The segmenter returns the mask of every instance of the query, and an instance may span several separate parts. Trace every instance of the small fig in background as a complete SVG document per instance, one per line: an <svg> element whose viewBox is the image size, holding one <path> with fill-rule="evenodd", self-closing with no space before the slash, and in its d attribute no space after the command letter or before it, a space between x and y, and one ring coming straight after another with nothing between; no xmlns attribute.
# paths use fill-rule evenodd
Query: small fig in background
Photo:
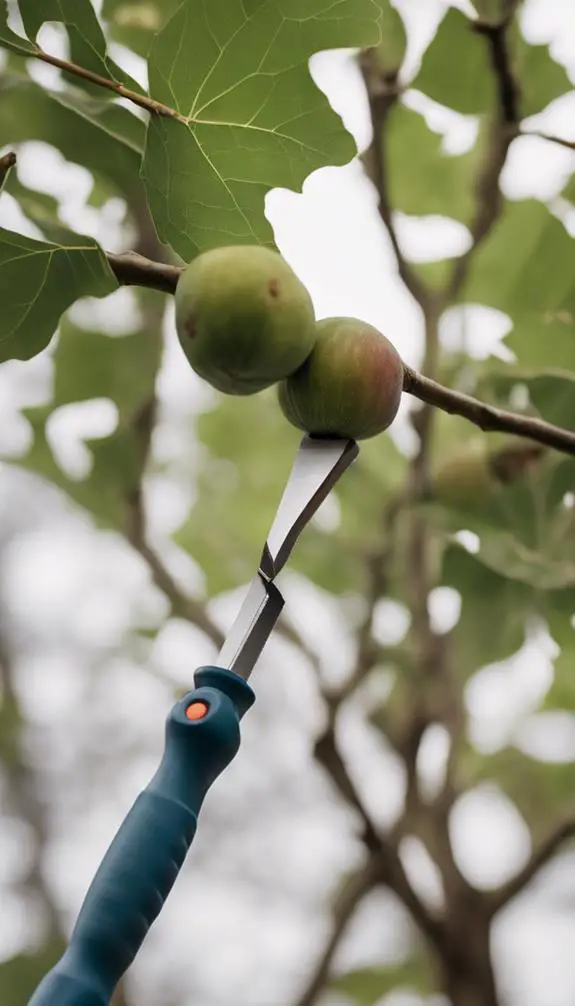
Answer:
<svg viewBox="0 0 575 1006"><path fill-rule="evenodd" d="M261 246L239 245L213 249L201 254L186 267L178 282L175 295L176 327L180 343L192 368L215 388L228 394L245 395L257 392L283 379L301 365L313 347L315 336L315 318L311 298L306 288L279 253Z"/></svg>
<svg viewBox="0 0 575 1006"><path fill-rule="evenodd" d="M472 441L457 451L440 465L432 481L432 493L434 498L443 505L455 509L472 510L482 506L490 500L497 490L498 486L497 478L491 468L486 444L483 439L479 441Z"/></svg>
<svg viewBox="0 0 575 1006"><path fill-rule="evenodd" d="M432 483L433 496L442 504L456 509L475 510L486 504L505 486L519 481L531 471L545 453L545 449L539 444L508 442L494 450L489 448L484 437L467 443L439 466Z"/></svg>
<svg viewBox="0 0 575 1006"><path fill-rule="evenodd" d="M375 436L391 425L398 411L403 387L403 363L394 346L374 327L358 319L337 317L320 320L316 326L316 341L312 352L302 365L279 386L278 395L281 408L287 419L295 426L313 435L361 440Z"/></svg>

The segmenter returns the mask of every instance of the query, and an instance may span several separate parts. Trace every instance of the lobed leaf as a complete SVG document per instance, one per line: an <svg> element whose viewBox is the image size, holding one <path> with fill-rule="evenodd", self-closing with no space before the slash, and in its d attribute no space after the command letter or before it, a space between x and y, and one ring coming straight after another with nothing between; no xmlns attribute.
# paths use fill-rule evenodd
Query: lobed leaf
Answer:
<svg viewBox="0 0 575 1006"><path fill-rule="evenodd" d="M29 55L35 52L37 47L27 39L18 35L9 28L8 23L8 15L7 0L0 0L0 46L10 51L20 55Z"/></svg>
<svg viewBox="0 0 575 1006"><path fill-rule="evenodd" d="M17 0L23 24L29 38L34 43L43 24L47 22L57 22L63 24L68 34L71 62L89 71L125 84L133 90L144 93L140 85L108 56L106 40L100 24L90 0L42 0L41 5L35 0ZM93 91L96 85L75 76L75 84Z"/></svg>
<svg viewBox="0 0 575 1006"><path fill-rule="evenodd" d="M413 216L439 215L453 218L469 225L475 212L476 202L474 179L485 148L485 129L472 148L464 154L456 155L446 154L443 149L443 137L429 128L423 116L399 101L391 111L385 126L384 144L389 176L389 200L394 209Z"/></svg>
<svg viewBox="0 0 575 1006"><path fill-rule="evenodd" d="M523 200L515 202L507 202L504 213L488 237L477 249L461 299L469 303L479 303L499 309L509 315L513 322L513 330L504 341L516 355L522 367L533 372L552 369L571 373L575 372L575 273L572 267L573 241L560 221L552 215L544 204L536 200Z"/></svg>
<svg viewBox="0 0 575 1006"><path fill-rule="evenodd" d="M34 83L23 74L9 73L0 76L0 135L13 145L32 140L43 141L57 148L67 160L85 167L117 193L143 199L138 173L144 139L144 124L124 108L79 93L50 91Z"/></svg>
<svg viewBox="0 0 575 1006"><path fill-rule="evenodd" d="M154 117L150 120L142 173L159 236L187 261L206 248L229 243L273 243L272 231L264 213L264 194L275 186L298 190L311 172L327 164L346 164L356 153L355 144L309 74L308 59L319 49L372 45L379 41L378 20L381 12L374 0L340 0L335 6L318 0L211 0L210 5L194 0L184 0L154 41L150 51L149 72L151 95L175 110L178 118Z"/></svg>
<svg viewBox="0 0 575 1006"><path fill-rule="evenodd" d="M78 299L85 296L104 297L117 288L117 282L101 249L92 239L68 231L68 245L43 242L0 228L0 360L14 359L27 360L43 350L51 340L61 315Z"/></svg>
<svg viewBox="0 0 575 1006"><path fill-rule="evenodd" d="M155 382L161 351L161 337L157 328L139 330L126 336L112 337L100 332L82 331L66 318L61 326L59 340L53 356L55 368L55 382L52 400L48 405L27 409L23 413L32 426L34 438L29 451L17 464L33 471L60 488L78 505L91 512L100 527L125 531L128 503L139 486L147 455L142 443L140 422L153 403ZM112 399L118 407L118 426L110 436L86 441L93 456L93 466L87 478L74 479L61 469L53 455L47 436L47 423L54 411L64 405L103 397Z"/></svg>
<svg viewBox="0 0 575 1006"><path fill-rule="evenodd" d="M474 23L458 9L450 6L424 55L420 69L411 85L441 104L467 115L479 115L498 109L497 78L493 70L488 40L475 30ZM525 118L541 111L553 100L572 89L572 85L564 68L552 59L547 45L535 45L528 43L515 25L508 35L508 46L510 57L510 67L519 85L521 118Z"/></svg>

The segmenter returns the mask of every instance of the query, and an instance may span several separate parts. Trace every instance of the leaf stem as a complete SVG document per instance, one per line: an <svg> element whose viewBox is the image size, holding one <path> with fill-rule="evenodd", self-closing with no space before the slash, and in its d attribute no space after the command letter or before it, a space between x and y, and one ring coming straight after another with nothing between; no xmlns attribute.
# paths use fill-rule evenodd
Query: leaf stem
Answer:
<svg viewBox="0 0 575 1006"><path fill-rule="evenodd" d="M52 55L37 47L35 51L29 55L53 66L113 92L119 97L127 99L152 114L176 119L180 121L186 121L184 116L174 109L146 95L142 95L129 89L122 84L87 69L71 62Z"/></svg>
<svg viewBox="0 0 575 1006"><path fill-rule="evenodd" d="M120 285L145 287L155 289L164 293L174 294L182 268L164 263L153 261L134 251L118 254L107 253L107 260L117 280Z"/></svg>
<svg viewBox="0 0 575 1006"><path fill-rule="evenodd" d="M520 135L524 137L533 137L547 141L561 146L572 151L575 151L575 141L538 131L521 130Z"/></svg>
<svg viewBox="0 0 575 1006"><path fill-rule="evenodd" d="M532 853L530 858L521 870L497 891L493 892L492 909L493 914L501 910L515 897L520 894L537 875L542 868L550 861L564 844L575 837L575 819L571 818L559 823Z"/></svg>

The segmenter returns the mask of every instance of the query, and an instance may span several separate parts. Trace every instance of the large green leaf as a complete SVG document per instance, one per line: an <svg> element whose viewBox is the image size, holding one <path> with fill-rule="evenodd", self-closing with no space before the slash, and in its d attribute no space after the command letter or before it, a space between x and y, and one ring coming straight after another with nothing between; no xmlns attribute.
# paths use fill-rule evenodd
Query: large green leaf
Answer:
<svg viewBox="0 0 575 1006"><path fill-rule="evenodd" d="M103 297L117 289L117 282L100 248L92 239L69 232L67 245L41 242L0 228L0 360L15 359L28 360L48 345L56 329L60 316L78 299L86 296Z"/></svg>
<svg viewBox="0 0 575 1006"><path fill-rule="evenodd" d="M430 518L438 526L451 533L466 529L478 535L480 543L475 559L502 576L528 584L540 591L553 591L575 586L575 513L564 506L563 499L571 486L575 471L575 464L569 459L549 457L538 463L536 471L528 472L513 483L502 486L483 502L478 500L472 511L459 505L434 504L426 509Z"/></svg>
<svg viewBox="0 0 575 1006"><path fill-rule="evenodd" d="M58 344L54 353L55 379L53 398L49 405L25 410L24 414L32 427L34 438L27 455L18 461L18 465L30 469L64 490L77 504L91 512L100 526L125 531L128 502L139 486L146 453L141 433L141 421L153 401L155 381L161 350L161 340L157 326L120 337L111 337L99 332L82 331L66 319L62 324ZM71 478L60 468L53 455L47 438L46 425L55 410L69 404L103 397L112 399L118 407L118 425L112 436L86 441L94 457L92 469L87 477L79 480Z"/></svg>
<svg viewBox="0 0 575 1006"><path fill-rule="evenodd" d="M35 84L23 74L10 73L0 76L0 134L5 142L14 145L30 140L39 140L53 145L70 161L84 166L113 190L140 200L144 198L138 175L144 138L144 124L124 108L75 92L52 92Z"/></svg>
<svg viewBox="0 0 575 1006"><path fill-rule="evenodd" d="M307 175L326 164L346 164L356 154L355 143L308 73L308 58L319 49L371 45L379 42L378 7L374 0L341 0L334 6L322 0L211 0L209 6L199 0L185 0L155 39L150 53L149 72L151 95L176 110L178 118L155 116L150 120L142 172L158 234L188 261L201 249L228 243L272 243L272 232L264 214L264 195L273 187L300 189Z"/></svg>
<svg viewBox="0 0 575 1006"><path fill-rule="evenodd" d="M106 41L94 9L89 0L45 0L39 5L36 0L18 0L21 17L28 37L34 42L44 22L60 22L67 28L70 44L71 60L86 69L106 76L108 72L106 61Z"/></svg>
<svg viewBox="0 0 575 1006"><path fill-rule="evenodd" d="M458 9L451 7L442 21L423 58L421 68L412 83L413 87L423 92L436 101L464 114L477 115L497 108L497 81L491 63L488 40L475 31L473 23ZM518 80L521 95L520 112L522 117L527 117L543 110L552 101L573 88L564 68L552 59L547 45L534 45L527 43L516 27L508 35L512 70Z"/></svg>
<svg viewBox="0 0 575 1006"><path fill-rule="evenodd" d="M407 46L407 35L403 21L397 9L387 0L376 0L377 4L380 9L381 40L376 48L378 65L384 72L389 73L400 69L403 62Z"/></svg>
<svg viewBox="0 0 575 1006"><path fill-rule="evenodd" d="M59 216L59 203L57 199L49 194L32 190L22 184L16 171L11 171L2 189L8 193L17 200L21 209L28 219L41 228L44 222L52 226L56 225L63 226Z"/></svg>
<svg viewBox="0 0 575 1006"><path fill-rule="evenodd" d="M489 399L507 409L511 407L509 397L515 387L519 385L527 388L531 406L535 414L556 425L569 429L575 430L575 372L569 374L565 371L545 373L546 367L538 374L521 366L507 366L501 369L493 368L492 372L482 376L478 383L477 392L482 399Z"/></svg>
<svg viewBox="0 0 575 1006"><path fill-rule="evenodd" d="M27 39L15 34L8 26L7 19L8 15L7 4L7 0L0 0L0 46L18 54L28 55L36 50L36 46Z"/></svg>
<svg viewBox="0 0 575 1006"><path fill-rule="evenodd" d="M43 24L50 21L62 23L66 28L69 40L71 62L87 70L126 85L143 94L142 88L107 56L106 40L94 9L89 0L42 0L41 5L35 0L18 0L21 17L28 36L33 43ZM91 90L97 86L77 75L73 75L76 83Z"/></svg>
<svg viewBox="0 0 575 1006"><path fill-rule="evenodd" d="M536 372L548 369L575 371L575 272L573 268L573 241L561 223L537 199L506 203L504 214L475 255L461 299L494 307L508 314L514 323L513 331L504 340L516 355L522 368Z"/></svg>
<svg viewBox="0 0 575 1006"><path fill-rule="evenodd" d="M474 177L484 149L484 133L469 151L460 155L448 155L442 149L442 136L429 128L423 116L400 102L393 108L385 125L385 154L388 165L390 202L394 209L415 216L437 214L469 223L475 211Z"/></svg>
<svg viewBox="0 0 575 1006"><path fill-rule="evenodd" d="M109 38L133 50L143 57L147 57L155 33L161 30L179 4L180 0L103 0L102 17L106 20Z"/></svg>
<svg viewBox="0 0 575 1006"><path fill-rule="evenodd" d="M460 618L452 633L454 671L464 680L486 665L507 659L520 649L525 640L528 616L532 615L534 607L533 592L528 585L510 579L503 573L493 571L457 543L446 548L440 582L457 590L461 598Z"/></svg>

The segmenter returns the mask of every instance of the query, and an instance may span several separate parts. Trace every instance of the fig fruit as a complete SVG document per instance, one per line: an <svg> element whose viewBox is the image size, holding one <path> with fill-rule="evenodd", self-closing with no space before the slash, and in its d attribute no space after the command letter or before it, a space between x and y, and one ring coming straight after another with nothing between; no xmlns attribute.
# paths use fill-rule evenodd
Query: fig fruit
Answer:
<svg viewBox="0 0 575 1006"><path fill-rule="evenodd" d="M324 319L317 323L315 346L306 361L278 387L279 404L287 419L295 426L313 435L360 439L370 438L389 427L398 412L403 386L403 363L394 346L374 327L358 319L337 317Z"/></svg>
<svg viewBox="0 0 575 1006"><path fill-rule="evenodd" d="M433 496L437 501L447 507L459 510L475 510L480 508L492 498L498 488L497 479L491 468L488 451L483 440L469 442L462 448L457 450L440 465L432 481Z"/></svg>
<svg viewBox="0 0 575 1006"><path fill-rule="evenodd" d="M537 444L506 443L494 450L490 449L485 438L470 441L447 458L438 468L432 483L433 496L439 502L448 507L461 510L478 510L491 501L498 491L505 486L518 482L532 470L544 453L544 448Z"/></svg>
<svg viewBox="0 0 575 1006"><path fill-rule="evenodd" d="M186 267L178 282L175 294L176 329L181 346L192 368L215 388L228 394L245 395L257 392L283 379L301 365L313 347L315 336L315 318L311 298L306 288L279 253L261 246L238 245L213 249L199 255Z"/></svg>

